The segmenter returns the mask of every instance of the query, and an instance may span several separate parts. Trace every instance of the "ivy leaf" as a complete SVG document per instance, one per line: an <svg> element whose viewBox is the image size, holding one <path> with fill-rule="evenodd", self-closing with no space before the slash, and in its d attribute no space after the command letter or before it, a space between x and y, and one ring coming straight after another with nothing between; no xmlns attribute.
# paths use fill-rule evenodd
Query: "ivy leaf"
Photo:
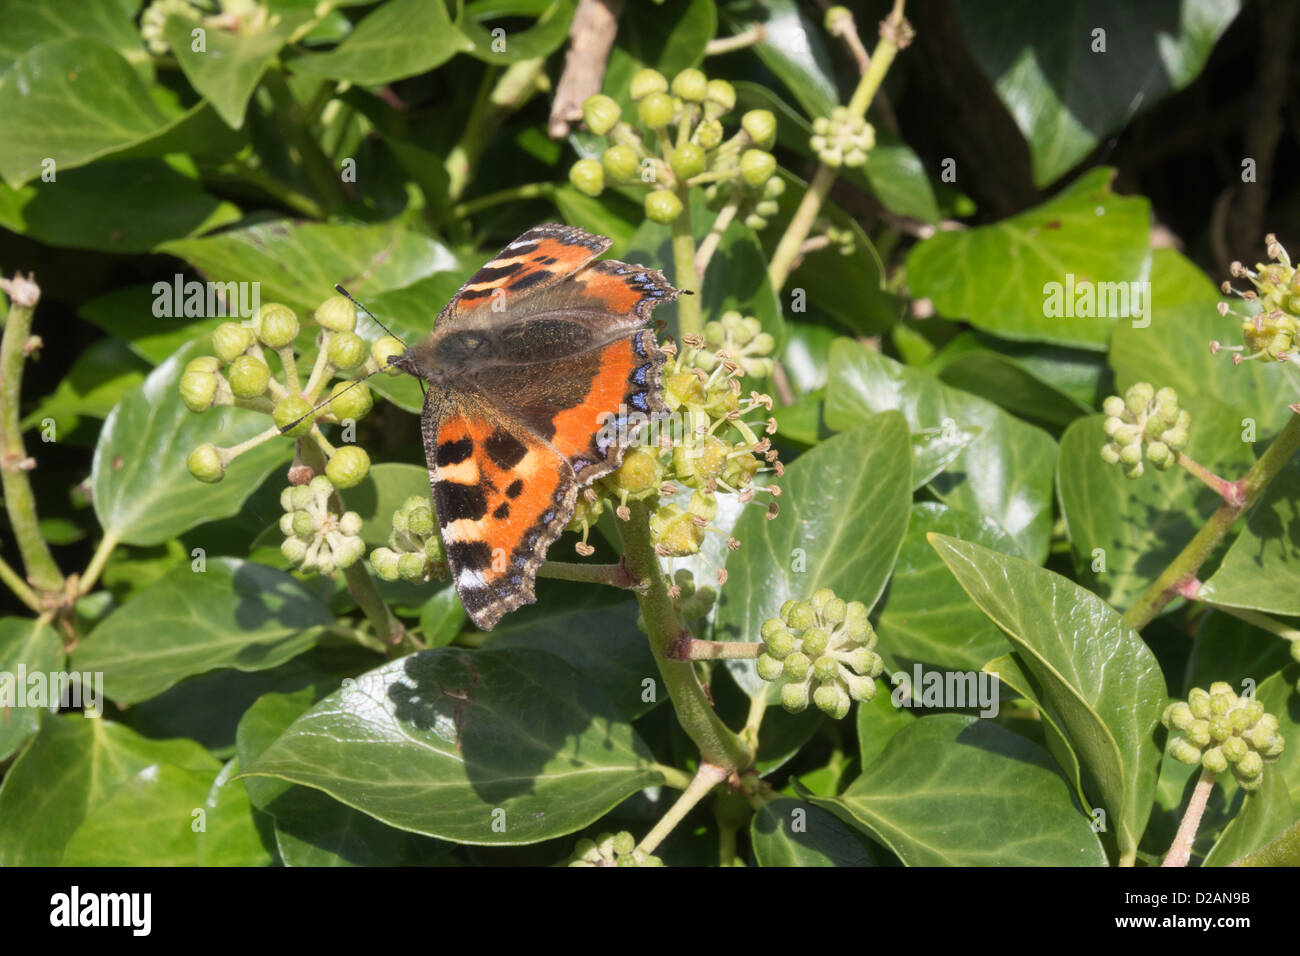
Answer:
<svg viewBox="0 0 1300 956"><path fill-rule="evenodd" d="M399 828L464 843L513 845L532 843L573 832L593 822L632 793L661 782L645 746L608 700L567 664L544 652L516 648L470 652L453 647L423 651L369 672L309 709L244 772L244 776L269 776L320 789L341 802Z"/></svg>
<svg viewBox="0 0 1300 956"><path fill-rule="evenodd" d="M314 645L321 638L321 629L333 623L333 616L306 587L286 573L254 562L222 557L208 559L201 574L187 565L173 569L160 580L143 589L105 619L72 654L74 668L103 673L107 695L119 703L133 703L149 699L190 676L225 667L248 671L271 669Z"/></svg>
<svg viewBox="0 0 1300 956"><path fill-rule="evenodd" d="M1270 484L1251 513L1246 527L1230 547L1218 569L1202 586L1197 599L1225 606L1251 609L1273 614L1300 615L1300 459L1293 458Z"/></svg>
<svg viewBox="0 0 1300 956"><path fill-rule="evenodd" d="M911 497L910 438L906 422L898 413L886 413L870 418L864 425L829 439L797 458L777 483L781 489L779 517L770 521L760 508L746 508L733 533L743 546L728 559L728 586L721 591L715 622L715 637L720 640L757 640L763 620L776 616L785 600L805 600L820 588L831 588L845 601L860 601L870 608L878 601L892 570L907 527ZM775 692L776 685L758 679L752 661L727 661L738 684L752 695Z"/></svg>
<svg viewBox="0 0 1300 956"><path fill-rule="evenodd" d="M1168 698L1164 677L1152 652L1104 601L1067 579L1015 558L954 538L932 534L930 542L974 602L1011 638L1026 672L1039 684L1041 705L1066 736L1095 783L1108 812L1121 854L1131 858L1151 811L1160 754L1156 741L1159 718Z"/></svg>
<svg viewBox="0 0 1300 956"><path fill-rule="evenodd" d="M620 17L619 30L606 81L607 88L616 91L610 95L625 96L631 76L642 67L653 67L670 80L683 69L698 66L703 59L707 42L715 36L717 29L717 13L714 0L666 0L652 6L641 4L627 5Z"/></svg>
<svg viewBox="0 0 1300 956"><path fill-rule="evenodd" d="M271 855L263 844L257 824L257 811L251 806L245 786L232 778L238 770L238 759L232 759L227 762L212 784L203 805L205 828L197 834L197 866L266 866L272 862Z"/></svg>
<svg viewBox="0 0 1300 956"><path fill-rule="evenodd" d="M39 730L41 708L18 707L18 694L20 690L19 667L23 668L25 674L52 674L61 670L64 657L62 643L51 625L42 621L11 617L0 618L0 762L18 751L21 745ZM52 709L57 710L58 704L56 700Z"/></svg>
<svg viewBox="0 0 1300 956"><path fill-rule="evenodd" d="M423 277L455 267L455 259L443 244L392 223L371 225L300 223L276 220L203 238L172 240L158 249L189 261L211 281L256 283L262 303L279 302L301 312L311 312L333 293L333 286L338 282L363 301L379 292L408 285Z"/></svg>
<svg viewBox="0 0 1300 956"><path fill-rule="evenodd" d="M378 6L355 26L349 36L334 49L320 53L310 53L294 59L289 63L294 72L316 75L366 86L377 86L435 69L458 53L471 50L475 44L450 20L444 4L413 0L390 0Z"/></svg>
<svg viewBox="0 0 1300 956"><path fill-rule="evenodd" d="M837 430L852 427L870 415L889 409L900 409L915 432L944 428L945 419L958 429L977 433L951 466L931 482L931 489L946 503L973 514L991 518L1014 538L1020 553L1039 563L1046 558L1051 527L1052 482L1057 446L1048 434L1011 416L990 402L942 384L925 372L904 366L854 341L840 338L830 348L830 384L825 414L827 425Z"/></svg>
<svg viewBox="0 0 1300 956"><path fill-rule="evenodd" d="M1270 767L1266 766L1260 786L1257 790L1243 794L1241 804L1202 862L1202 866L1227 866L1249 853L1263 846L1286 830L1297 818L1284 779Z"/></svg>
<svg viewBox="0 0 1300 956"><path fill-rule="evenodd" d="M839 95L833 78L834 70L823 40L823 31L799 9L794 0L764 0L761 4L744 7L741 15L726 14L726 19L735 32L751 27L756 15L763 28L763 37L752 46L758 57L767 68L784 83L808 117L828 116L833 108L839 104Z"/></svg>
<svg viewBox="0 0 1300 956"><path fill-rule="evenodd" d="M1140 284L1147 279L1150 262L1148 243L1150 209L1146 199L1119 196L1110 189L1114 171L1104 168L1090 171L1052 199L1035 208L996 223L965 230L939 232L911 249L907 264L908 281L914 296L930 298L942 316L968 320L978 327L1007 338L1099 349L1106 347L1112 326L1146 322L1153 301ZM1081 297L1091 291L1090 301Z"/></svg>
<svg viewBox="0 0 1300 956"><path fill-rule="evenodd" d="M141 385L129 391L108 416L96 445L91 476L94 508L104 530L124 543L145 546L160 544L201 523L235 514L273 469L287 461L292 452L292 443L273 439L246 452L231 462L221 483L204 486L189 474L185 461L194 447L207 442L229 448L273 426L265 415L231 406L212 409L200 414L191 413L179 399L178 384L187 362L205 352L201 342L186 346L153 371Z"/></svg>
<svg viewBox="0 0 1300 956"><path fill-rule="evenodd" d="M1096 354L1054 347L993 340L963 333L946 346L926 367L947 384L987 399L1015 415L1050 426L1062 427L1093 410L1104 364Z"/></svg>
<svg viewBox="0 0 1300 956"><path fill-rule="evenodd" d="M810 802L837 814L889 848L908 866L942 865L989 866L1103 866L1107 862L1098 837L1073 803L1069 789L1046 754L1030 741L990 722L954 714L925 716L898 731L875 762L838 798L809 798Z"/></svg>
<svg viewBox="0 0 1300 956"><path fill-rule="evenodd" d="M533 27L520 31L507 31L502 27L500 33L486 24L499 17L532 15L538 4L528 2L494 3L471 8L460 22L460 29L469 42L468 52L474 57L492 64L509 63L544 57L558 49L568 35L570 24L577 6L577 0L554 0L544 8Z"/></svg>
<svg viewBox="0 0 1300 956"><path fill-rule="evenodd" d="M858 832L824 809L789 797L781 797L765 805L752 819L749 830L752 849L759 865L769 867L863 867L876 865L869 844Z"/></svg>
<svg viewBox="0 0 1300 956"><path fill-rule="evenodd" d="M89 37L104 42L127 60L143 65L148 59L142 47L140 34L133 23L131 13L120 0L9 0L0 7L0 74L6 72L26 52L47 41L67 37Z"/></svg>
<svg viewBox="0 0 1300 956"><path fill-rule="evenodd" d="M1089 154L1102 139L1122 126L1142 107L1148 107L1191 82L1199 74L1214 44L1238 13L1238 0L1190 0L1158 5L1072 0L1045 6L1028 0L955 4L953 10L971 53L1027 139L1032 157L1035 185L1046 186Z"/></svg>
<svg viewBox="0 0 1300 956"><path fill-rule="evenodd" d="M140 736L125 726L100 718L63 715L43 720L40 731L25 751L13 762L0 785L0 866L55 866L61 864L67 844L84 821L117 791L148 769L159 771L164 765L213 778L222 765L192 740L155 741ZM201 800L186 807L203 805Z"/></svg>

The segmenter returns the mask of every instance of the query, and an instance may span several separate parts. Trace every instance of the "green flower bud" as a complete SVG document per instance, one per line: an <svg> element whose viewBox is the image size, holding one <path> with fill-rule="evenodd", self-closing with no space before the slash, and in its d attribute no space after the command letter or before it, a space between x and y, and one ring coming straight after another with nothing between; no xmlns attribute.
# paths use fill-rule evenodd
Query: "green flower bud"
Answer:
<svg viewBox="0 0 1300 956"><path fill-rule="evenodd" d="M187 371L180 378L179 388L183 403L193 412L202 412L213 406L216 400L220 385L220 378L215 371Z"/></svg>
<svg viewBox="0 0 1300 956"><path fill-rule="evenodd" d="M1202 751L1185 737L1177 737L1170 741L1168 751L1170 756L1182 763L1192 765L1201 761Z"/></svg>
<svg viewBox="0 0 1300 956"><path fill-rule="evenodd" d="M249 349L256 342L256 337L252 329L235 322L224 322L214 330L212 337L213 348L217 355L223 362L230 363Z"/></svg>
<svg viewBox="0 0 1300 956"><path fill-rule="evenodd" d="M300 564L306 556L308 548L307 542L295 537L285 538L280 547L281 553L291 564L296 565Z"/></svg>
<svg viewBox="0 0 1300 956"><path fill-rule="evenodd" d="M1105 414L1111 418L1117 418L1123 414L1126 409L1126 406L1123 399L1118 396L1113 395L1106 398L1102 407Z"/></svg>
<svg viewBox="0 0 1300 956"><path fill-rule="evenodd" d="M813 667L814 679L820 683L832 682L838 678L840 665L838 660L828 655L823 655L815 660Z"/></svg>
<svg viewBox="0 0 1300 956"><path fill-rule="evenodd" d="M374 550L370 556L370 562L376 573L382 579L388 581L395 581L400 577L399 566L399 555L387 547L381 547Z"/></svg>
<svg viewBox="0 0 1300 956"><path fill-rule="evenodd" d="M1194 716L1200 720L1207 719L1211 714L1209 693L1200 688L1193 688L1189 693L1187 703Z"/></svg>
<svg viewBox="0 0 1300 956"><path fill-rule="evenodd" d="M847 686L850 697L854 700L862 702L870 702L874 697L877 689L875 681L869 676L848 675L843 678Z"/></svg>
<svg viewBox="0 0 1300 956"><path fill-rule="evenodd" d="M1167 720L1165 725L1173 729L1186 730L1196 718L1195 718L1186 702L1179 701L1171 705L1166 711Z"/></svg>
<svg viewBox="0 0 1300 956"><path fill-rule="evenodd" d="M571 166L569 177L571 183L581 192L589 196L598 196L604 190L604 171L600 162L594 159L580 159Z"/></svg>
<svg viewBox="0 0 1300 956"><path fill-rule="evenodd" d="M766 653L761 653L756 660L756 670L760 678L766 681L773 682L780 678L784 670L784 665L782 661Z"/></svg>
<svg viewBox="0 0 1300 956"><path fill-rule="evenodd" d="M371 356L380 368L388 375L400 375L402 370L391 365L388 360L392 357L399 356L405 352L405 346L393 336L384 336L374 342L371 347Z"/></svg>
<svg viewBox="0 0 1300 956"><path fill-rule="evenodd" d="M785 710L792 713L800 713L808 707L810 684L806 682L788 683L781 688L781 702Z"/></svg>
<svg viewBox="0 0 1300 956"><path fill-rule="evenodd" d="M311 414L313 408L302 396L290 395L281 400L275 407L272 414L275 424L282 429L298 419L303 419L284 433L296 437L309 433L314 423L314 418Z"/></svg>
<svg viewBox="0 0 1300 956"><path fill-rule="evenodd" d="M1226 739L1221 746L1221 751L1228 762L1234 764L1238 764L1250 751L1246 742L1239 737L1233 736Z"/></svg>
<svg viewBox="0 0 1300 956"><path fill-rule="evenodd" d="M352 331L344 331L331 334L327 348L327 357L331 364L337 368L346 370L354 368L365 361L370 350L367 343L356 333Z"/></svg>
<svg viewBox="0 0 1300 956"><path fill-rule="evenodd" d="M315 311L314 318L321 327L334 332L354 332L357 323L356 308L350 300L341 295L335 295L325 300Z"/></svg>
<svg viewBox="0 0 1300 956"><path fill-rule="evenodd" d="M1211 739L1217 743L1220 743L1232 735L1232 730L1231 723L1225 715L1215 714L1208 719L1208 723Z"/></svg>
<svg viewBox="0 0 1300 956"><path fill-rule="evenodd" d="M432 534L425 540L424 551L427 560L433 564L438 565L445 564L446 558L442 539L439 534Z"/></svg>
<svg viewBox="0 0 1300 956"><path fill-rule="evenodd" d="M707 159L704 149L697 145L687 142L673 151L671 159L671 165L674 172L679 179L686 180L701 173L706 169Z"/></svg>
<svg viewBox="0 0 1300 956"><path fill-rule="evenodd" d="M764 150L770 149L775 141L776 129L776 118L770 110L757 109L746 112L743 116L741 122L742 127L757 147Z"/></svg>
<svg viewBox="0 0 1300 956"><path fill-rule="evenodd" d="M264 361L254 355L240 355L231 363L228 376L231 389L235 396L248 399L263 395L267 390L270 380L270 369Z"/></svg>
<svg viewBox="0 0 1300 956"><path fill-rule="evenodd" d="M358 420L366 415L373 407L373 398L369 388L364 382L336 382L331 389L328 407L339 421Z"/></svg>
<svg viewBox="0 0 1300 956"><path fill-rule="evenodd" d="M630 147L623 145L610 146L603 154L601 162L608 179L618 182L634 179L640 166L636 152Z"/></svg>
<svg viewBox="0 0 1300 956"><path fill-rule="evenodd" d="M187 458L187 468L194 477L201 481L209 483L215 483L221 481L224 476L225 465L218 449L212 443L205 443L194 449Z"/></svg>
<svg viewBox="0 0 1300 956"><path fill-rule="evenodd" d="M1202 765L1205 769L1215 773L1220 773L1226 770L1228 766L1228 762L1220 747L1213 747L1204 751L1202 758Z"/></svg>
<svg viewBox="0 0 1300 956"><path fill-rule="evenodd" d="M803 630L816 626L816 611L806 602L795 602L790 606L788 614L783 615L788 625L796 630Z"/></svg>
<svg viewBox="0 0 1300 956"><path fill-rule="evenodd" d="M597 135L606 135L618 122L621 116L621 109L615 100L608 96L601 94L597 94L587 98L582 107L583 117L589 129Z"/></svg>
<svg viewBox="0 0 1300 956"><path fill-rule="evenodd" d="M704 73L697 69L689 68L680 72L674 77L671 87L673 94L688 102L700 102L704 100L708 92L708 82Z"/></svg>
<svg viewBox="0 0 1300 956"><path fill-rule="evenodd" d="M1212 739L1209 723L1207 720L1198 718L1185 730L1186 738L1193 744L1199 747L1204 747L1209 745Z"/></svg>
<svg viewBox="0 0 1300 956"><path fill-rule="evenodd" d="M629 91L631 98L635 101L639 101L653 93L665 93L669 87L667 81L661 73L652 69L642 69L632 78Z"/></svg>
<svg viewBox="0 0 1300 956"><path fill-rule="evenodd" d="M1102 460L1108 464L1115 464L1119 462L1120 458L1120 449L1115 445L1109 443L1102 446L1100 454Z"/></svg>
<svg viewBox="0 0 1300 956"><path fill-rule="evenodd" d="M785 659L784 663L788 676L795 681L802 681L807 677L812 665L808 656L798 650L789 654Z"/></svg>
<svg viewBox="0 0 1300 956"><path fill-rule="evenodd" d="M1134 466L1141 462L1142 458L1142 449L1140 444L1135 443L1126 445L1119 451L1118 457L1120 462L1127 466Z"/></svg>
<svg viewBox="0 0 1300 956"><path fill-rule="evenodd" d="M1175 456L1167 445L1159 441L1154 441L1147 446L1147 457L1158 470L1166 470L1175 463Z"/></svg>
<svg viewBox="0 0 1300 956"><path fill-rule="evenodd" d="M831 626L837 626L843 623L847 616L847 603L837 597L832 597L825 605L822 610L822 619Z"/></svg>
<svg viewBox="0 0 1300 956"><path fill-rule="evenodd" d="M293 342L299 331L299 322L293 311L286 306L278 303L268 303L260 307L255 320L258 338L266 346L275 349L286 347Z"/></svg>
<svg viewBox="0 0 1300 956"><path fill-rule="evenodd" d="M1152 385L1146 382L1138 382L1129 388L1125 395L1125 403L1130 413L1136 416L1144 414L1148 406L1154 398L1154 389Z"/></svg>
<svg viewBox="0 0 1300 956"><path fill-rule="evenodd" d="M292 512L289 516L292 535L308 537L317 529L317 523L310 513L304 510Z"/></svg>
<svg viewBox="0 0 1300 956"><path fill-rule="evenodd" d="M1235 771L1239 780L1256 778L1261 775L1263 768L1263 758L1257 753L1249 750L1236 764Z"/></svg>
<svg viewBox="0 0 1300 956"><path fill-rule="evenodd" d="M422 538L434 533L435 523L432 510L428 503L422 501L417 507L411 508L407 511L407 526L411 534Z"/></svg>
<svg viewBox="0 0 1300 956"><path fill-rule="evenodd" d="M279 523L279 528L282 534L287 537L295 535L294 526L295 512L287 512L281 516Z"/></svg>
<svg viewBox="0 0 1300 956"><path fill-rule="evenodd" d="M796 644L794 635L782 625L764 638L767 651L770 655L779 660L783 660L795 650Z"/></svg>
<svg viewBox="0 0 1300 956"><path fill-rule="evenodd" d="M755 149L749 149L743 153L740 162L741 175L745 182L754 187L762 186L773 174L776 166L775 157L770 153Z"/></svg>
<svg viewBox="0 0 1300 956"><path fill-rule="evenodd" d="M710 113L714 113L714 117L723 115L734 109L736 101L736 93L732 84L726 80L716 79L708 82L705 99Z"/></svg>
<svg viewBox="0 0 1300 956"><path fill-rule="evenodd" d="M344 535L351 536L355 536L360 534L362 527L362 521L358 513L350 511L343 514L339 520L339 529Z"/></svg>
<svg viewBox="0 0 1300 956"><path fill-rule="evenodd" d="M802 651L811 657L817 657L824 653L829 643L829 637L825 631L816 627L808 627L802 634Z"/></svg>
<svg viewBox="0 0 1300 956"><path fill-rule="evenodd" d="M834 719L842 719L849 711L851 704L851 700L846 690L837 683L819 685L813 695L813 700L816 706Z"/></svg>
<svg viewBox="0 0 1300 956"><path fill-rule="evenodd" d="M671 223L676 220L681 213L683 208L682 202L673 191L665 189L657 189L647 193L644 202L646 216L653 221L664 223Z"/></svg>
<svg viewBox="0 0 1300 956"><path fill-rule="evenodd" d="M1210 693L1210 709L1212 715L1226 715L1233 709L1237 702L1237 697L1228 684L1219 682L1211 686Z"/></svg>
<svg viewBox="0 0 1300 956"><path fill-rule="evenodd" d="M364 449L354 445L346 445L337 449L326 465L326 474L337 489L346 489L358 485L368 474L370 467L370 460Z"/></svg>
<svg viewBox="0 0 1300 956"><path fill-rule="evenodd" d="M638 117L643 126L652 129L662 129L672 123L675 111L673 99L665 93L655 92L649 94L638 103Z"/></svg>
<svg viewBox="0 0 1300 956"><path fill-rule="evenodd" d="M1137 446L1140 442L1140 433L1136 426L1131 424L1121 424L1114 432L1112 437L1117 444L1121 446Z"/></svg>
<svg viewBox="0 0 1300 956"><path fill-rule="evenodd" d="M425 560L423 554L413 553L404 553L398 557L398 570L400 578L409 582L418 583L423 580L425 573Z"/></svg>

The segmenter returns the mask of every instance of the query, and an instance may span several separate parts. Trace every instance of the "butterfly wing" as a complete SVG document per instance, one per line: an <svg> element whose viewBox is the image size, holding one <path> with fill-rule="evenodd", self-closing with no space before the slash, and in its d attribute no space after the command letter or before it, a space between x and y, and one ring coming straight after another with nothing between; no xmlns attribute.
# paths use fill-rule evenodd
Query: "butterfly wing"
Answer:
<svg viewBox="0 0 1300 956"><path fill-rule="evenodd" d="M426 399L422 430L434 504L452 577L465 610L478 627L489 631L506 612L535 601L534 586L536 569L573 514L578 483L566 458L520 423L468 395L440 395L435 389Z"/></svg>

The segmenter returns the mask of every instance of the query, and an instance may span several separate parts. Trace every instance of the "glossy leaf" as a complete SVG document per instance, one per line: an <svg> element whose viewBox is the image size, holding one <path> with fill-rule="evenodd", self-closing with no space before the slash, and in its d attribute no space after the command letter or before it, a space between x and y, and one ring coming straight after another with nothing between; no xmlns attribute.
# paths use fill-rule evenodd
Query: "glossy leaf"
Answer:
<svg viewBox="0 0 1300 956"><path fill-rule="evenodd" d="M270 669L313 646L321 637L320 629L334 622L331 613L300 582L284 572L253 562L221 557L207 559L205 571L196 573L188 564L173 570L156 583L140 591L101 623L76 649L72 659L74 668L103 673L106 693L117 703L132 703L152 698L185 678L216 669L229 667L246 671Z"/></svg>
<svg viewBox="0 0 1300 956"><path fill-rule="evenodd" d="M776 616L787 599L805 600L820 588L832 588L842 599L874 606L890 577L907 525L911 492L909 433L902 415L887 413L872 417L863 425L827 440L793 461L779 481L781 513L771 521L760 508L746 508L732 534L743 543L728 562L728 579L715 618L715 639L757 641L763 620ZM758 678L750 661L728 661L729 670L751 695L776 688Z"/></svg>
<svg viewBox="0 0 1300 956"><path fill-rule="evenodd" d="M751 820L749 831L753 853L760 866L775 867L862 867L875 865L868 843L861 834L824 809L792 798L781 797L765 805Z"/></svg>
<svg viewBox="0 0 1300 956"><path fill-rule="evenodd" d="M811 117L826 116L839 102L831 59L826 48L823 30L791 0L765 0L760 4L741 8L737 15L728 15L726 19L735 31L747 28L756 20L762 24L764 33L761 40L753 46L761 62L784 83L806 114Z"/></svg>
<svg viewBox="0 0 1300 956"><path fill-rule="evenodd" d="M552 0L541 11L536 23L523 30L507 30L498 23L498 17L532 14L534 4L525 4L514 10L508 3L503 10L500 4L490 4L469 10L467 16L460 21L460 29L469 41L468 53L492 65L545 57L560 47L566 39L578 0Z"/></svg>
<svg viewBox="0 0 1300 956"><path fill-rule="evenodd" d="M39 730L41 711L49 708L18 706L20 690L26 701L26 677L33 674L48 675L62 670L63 646L56 632L48 623L14 617L0 618L0 762L18 751L21 745ZM52 710L57 710L57 700Z"/></svg>
<svg viewBox="0 0 1300 956"><path fill-rule="evenodd" d="M453 57L456 53L470 50L474 44L450 21L445 4L413 0L390 0L379 5L355 26L345 40L332 50L298 57L290 63L293 71L370 86L376 86L432 70Z"/></svg>
<svg viewBox="0 0 1300 956"><path fill-rule="evenodd" d="M1049 201L1018 215L992 224L959 231L941 231L912 249L906 266L912 294L931 299L942 316L970 321L973 325L1007 338L1104 349L1113 326L1149 320L1136 303L1149 310L1151 303L1140 285L1135 293L1131 284L1146 281L1150 264L1148 241L1149 206L1146 200L1118 195L1110 189L1114 170L1096 169L1086 174Z"/></svg>
<svg viewBox="0 0 1300 956"><path fill-rule="evenodd" d="M91 478L95 511L106 533L112 533L125 543L145 546L158 544L200 523L234 514L274 468L287 461L292 452L292 442L273 439L242 454L228 466L223 482L206 486L189 474L186 461L191 450L208 441L220 447L231 447L273 426L266 415L228 406L193 414L182 404L177 386L187 362L205 352L201 342L181 349L120 401L104 423L95 452Z"/></svg>
<svg viewBox="0 0 1300 956"><path fill-rule="evenodd" d="M1069 789L1046 754L1031 742L987 721L951 714L924 716L898 732L873 764L838 798L811 798L811 802L846 818L894 852L906 865L1027 866L1101 866L1107 862L1096 834L1073 803Z"/></svg>
<svg viewBox="0 0 1300 956"><path fill-rule="evenodd" d="M589 824L632 793L659 782L644 745L603 695L563 662L544 652L520 649L472 652L446 647L418 653L365 674L300 717L245 773L312 786L395 827L468 844L523 844L566 834Z"/></svg>
<svg viewBox="0 0 1300 956"><path fill-rule="evenodd" d="M1012 639L1025 670L1038 684L1040 702L1069 740L1099 790L1122 854L1134 853L1150 811L1160 755L1156 740L1160 714L1167 702L1166 683L1154 656L1136 633L1099 598L1065 578L1022 561L955 538L933 535L930 541L970 597Z"/></svg>
<svg viewBox="0 0 1300 956"><path fill-rule="evenodd" d="M132 22L130 11L120 0L9 0L0 7L0 74L4 73L26 52L47 41L67 37L93 37L107 44L128 61L142 62L146 59L139 33Z"/></svg>
<svg viewBox="0 0 1300 956"><path fill-rule="evenodd" d="M904 366L856 342L841 338L832 345L826 419L830 428L847 429L875 413L889 409L902 410L913 432L944 428L948 419L957 430L979 432L947 471L935 478L930 486L944 502L967 512L991 518L1013 537L1021 554L1039 562L1046 557L1051 524L1052 479L1056 456L1056 443L1044 432L1008 415L992 403L944 385L924 372Z"/></svg>

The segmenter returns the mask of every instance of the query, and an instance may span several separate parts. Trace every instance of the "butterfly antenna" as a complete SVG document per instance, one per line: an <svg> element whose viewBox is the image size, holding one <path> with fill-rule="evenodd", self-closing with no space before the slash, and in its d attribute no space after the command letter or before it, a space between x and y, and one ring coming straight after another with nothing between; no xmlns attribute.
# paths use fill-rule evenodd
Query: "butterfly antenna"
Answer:
<svg viewBox="0 0 1300 956"><path fill-rule="evenodd" d="M384 369L379 368L351 381L346 388L329 397L312 408L310 412L281 427L279 431L283 435L305 420L312 417L322 408Z"/></svg>
<svg viewBox="0 0 1300 956"><path fill-rule="evenodd" d="M334 288L340 294L346 298L364 313L389 335L401 342L404 347L408 344L394 333L361 303L357 300L340 284L335 284Z"/></svg>

